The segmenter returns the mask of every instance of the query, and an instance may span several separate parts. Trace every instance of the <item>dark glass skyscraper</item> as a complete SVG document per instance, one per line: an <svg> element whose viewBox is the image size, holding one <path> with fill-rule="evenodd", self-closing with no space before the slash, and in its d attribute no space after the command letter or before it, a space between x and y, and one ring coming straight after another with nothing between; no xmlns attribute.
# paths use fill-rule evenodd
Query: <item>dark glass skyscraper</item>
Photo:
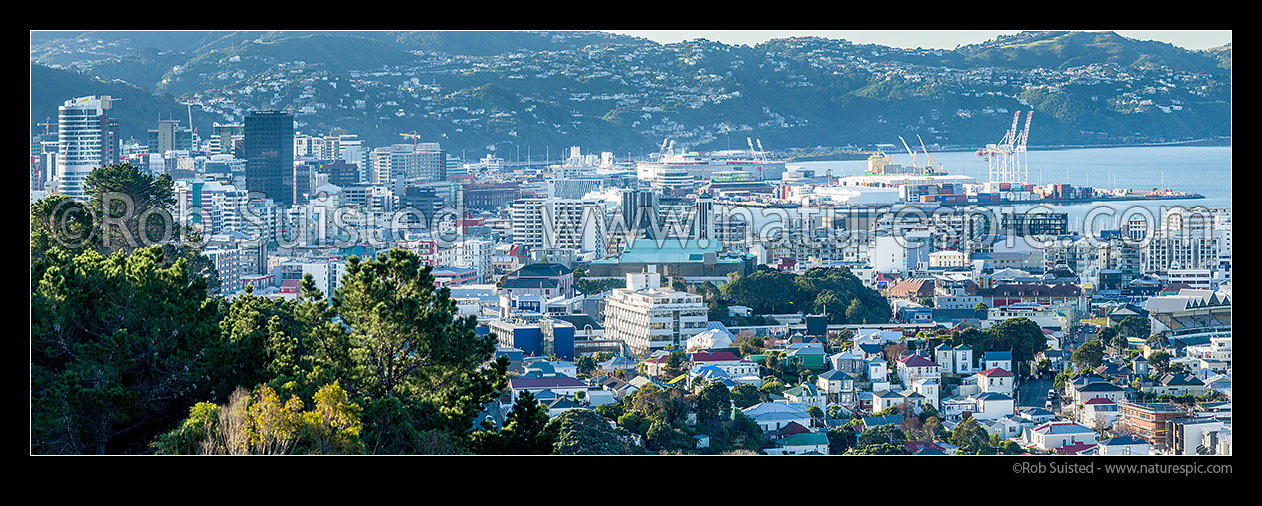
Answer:
<svg viewBox="0 0 1262 506"><path fill-rule="evenodd" d="M286 207L294 205L294 172L293 168L294 118L292 114L276 111L252 111L245 117L244 128L244 156L246 160L246 177L247 189L251 192L263 192L278 205Z"/></svg>

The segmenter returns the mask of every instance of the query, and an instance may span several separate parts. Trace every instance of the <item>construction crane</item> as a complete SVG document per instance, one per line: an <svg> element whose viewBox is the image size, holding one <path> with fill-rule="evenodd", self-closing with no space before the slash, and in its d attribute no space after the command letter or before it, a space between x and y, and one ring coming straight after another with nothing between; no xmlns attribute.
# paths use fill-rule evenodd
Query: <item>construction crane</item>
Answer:
<svg viewBox="0 0 1262 506"><path fill-rule="evenodd" d="M37 123L38 126L44 126L44 135L49 135L49 127L53 126L57 126L58 122L51 122L51 117L46 117L44 122Z"/></svg>
<svg viewBox="0 0 1262 506"><path fill-rule="evenodd" d="M400 136L412 138L414 145L414 151L415 151L418 141L421 136L414 130L410 132L400 133Z"/></svg>

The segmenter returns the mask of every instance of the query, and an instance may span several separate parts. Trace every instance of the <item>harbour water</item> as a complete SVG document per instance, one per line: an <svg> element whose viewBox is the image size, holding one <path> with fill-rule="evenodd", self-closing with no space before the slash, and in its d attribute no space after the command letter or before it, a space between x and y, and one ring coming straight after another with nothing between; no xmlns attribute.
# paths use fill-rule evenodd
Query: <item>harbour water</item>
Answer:
<svg viewBox="0 0 1262 506"><path fill-rule="evenodd" d="M1093 219L1092 229L1110 228L1114 225L1103 208L1110 208L1118 216L1126 216L1141 209L1159 218L1161 208L1202 206L1212 208L1231 208L1232 185L1231 146L1140 146L1133 147L1068 149L1039 151L1033 149L1027 153L1029 182L1035 184L1068 183L1075 186L1091 186L1096 188L1169 189L1176 191L1199 193L1206 198L1190 200L1102 202L1047 206L1055 212L1068 213L1072 230L1084 230L1084 220ZM971 176L981 183L987 179L987 162L973 152L933 152L934 162L952 174ZM788 166L798 166L839 177L862 175L868 166L866 160L791 162ZM910 158L905 152L891 153L894 163L911 164ZM917 153L919 164L925 164L924 153ZM1023 211L1033 206L1015 206L1017 211Z"/></svg>

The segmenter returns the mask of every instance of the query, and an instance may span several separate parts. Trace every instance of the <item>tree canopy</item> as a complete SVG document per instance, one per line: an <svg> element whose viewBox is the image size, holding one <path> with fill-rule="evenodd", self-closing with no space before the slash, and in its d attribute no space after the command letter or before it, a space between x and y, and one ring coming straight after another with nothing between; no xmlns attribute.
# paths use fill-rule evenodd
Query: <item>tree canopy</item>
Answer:
<svg viewBox="0 0 1262 506"><path fill-rule="evenodd" d="M776 314L803 312L814 314L827 313L829 323L887 323L892 314L887 300L876 291L866 286L845 267L813 268L801 275L785 273L763 265L747 276L737 276L719 290L729 304L749 306L755 313Z"/></svg>

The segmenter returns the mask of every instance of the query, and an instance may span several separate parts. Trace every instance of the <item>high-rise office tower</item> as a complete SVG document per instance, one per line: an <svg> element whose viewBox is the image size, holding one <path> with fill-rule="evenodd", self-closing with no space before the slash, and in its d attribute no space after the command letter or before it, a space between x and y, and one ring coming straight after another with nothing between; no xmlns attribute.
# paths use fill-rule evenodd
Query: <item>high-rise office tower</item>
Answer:
<svg viewBox="0 0 1262 506"><path fill-rule="evenodd" d="M374 183L387 184L399 181L419 180L425 182L442 181L446 179L446 154L441 149L438 143L419 143L417 144L400 144L374 149L371 153L371 165Z"/></svg>
<svg viewBox="0 0 1262 506"><path fill-rule="evenodd" d="M278 206L289 207L294 205L293 192L293 162L294 118L292 114L279 111L253 111L245 117L244 128L244 156L246 160L246 171L247 189L252 192L262 192L275 201Z"/></svg>
<svg viewBox="0 0 1262 506"><path fill-rule="evenodd" d="M159 120L157 129L148 129L148 140L149 152L154 155L161 156L168 151L176 150L193 151L193 135L190 127L179 127L179 120Z"/></svg>
<svg viewBox="0 0 1262 506"><path fill-rule="evenodd" d="M642 188L625 190L622 194L622 213L624 225L629 229L640 229L651 230L656 219L656 213L655 209L657 201L655 193L652 189Z"/></svg>
<svg viewBox="0 0 1262 506"><path fill-rule="evenodd" d="M83 187L84 181L92 169L102 166L103 152L103 132L109 124L104 112L110 108L112 99L110 96L86 96L65 101L59 108L58 135L58 148L55 167L49 187L54 193L65 195L78 200L86 200L87 196Z"/></svg>
<svg viewBox="0 0 1262 506"><path fill-rule="evenodd" d="M315 180L316 170L321 164L317 161L302 161L293 164L292 189L292 199L293 205L305 205L308 201L315 187Z"/></svg>
<svg viewBox="0 0 1262 506"><path fill-rule="evenodd" d="M212 127L212 132L210 154L231 154L239 157L242 156L239 148L243 138L243 126L240 124L223 124L215 122Z"/></svg>
<svg viewBox="0 0 1262 506"><path fill-rule="evenodd" d="M106 117L102 121L102 149L101 153L102 157L101 161L102 165L108 165L120 163L121 158L121 147L122 143L119 131L120 128L118 119Z"/></svg>

